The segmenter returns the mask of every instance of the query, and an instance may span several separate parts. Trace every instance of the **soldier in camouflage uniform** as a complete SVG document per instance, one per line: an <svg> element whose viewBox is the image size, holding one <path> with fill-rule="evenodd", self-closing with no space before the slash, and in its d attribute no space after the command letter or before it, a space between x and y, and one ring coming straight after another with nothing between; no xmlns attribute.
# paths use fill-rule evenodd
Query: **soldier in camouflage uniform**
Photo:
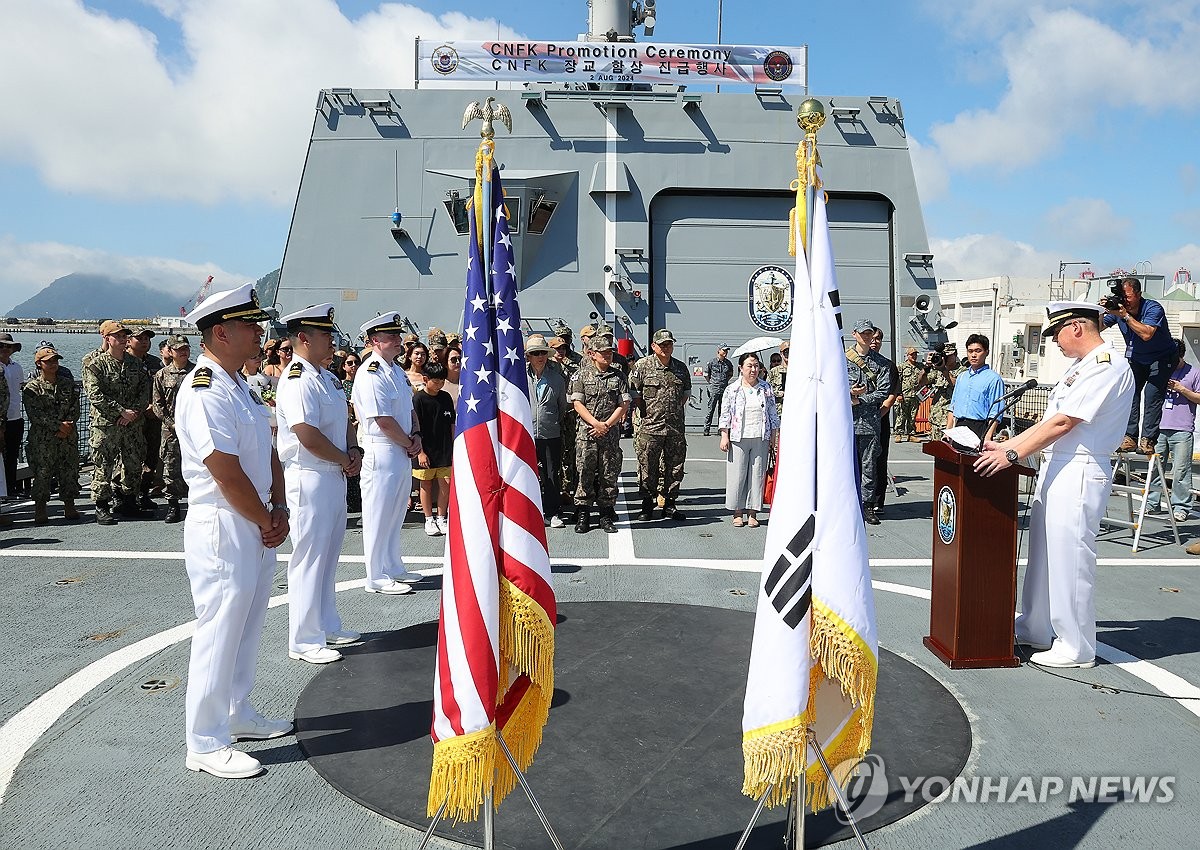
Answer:
<svg viewBox="0 0 1200 850"><path fill-rule="evenodd" d="M940 358L935 358L935 365L926 365L927 383L933 392L930 412L931 440L942 440L950 409L950 404L956 379L961 372L955 343L947 343Z"/></svg>
<svg viewBox="0 0 1200 850"><path fill-rule="evenodd" d="M778 412L782 415L790 347L790 343L785 340L780 346L782 361L780 365L771 367L768 373L767 381L771 388L775 399Z"/></svg>
<svg viewBox="0 0 1200 850"><path fill-rule="evenodd" d="M150 382L142 363L127 354L129 331L120 323L109 319L101 327L108 350L94 358L84 370L84 388L91 405L92 423L90 444L93 462L92 495L96 503L97 524L111 525L116 523L113 512L115 498L117 512L124 516L136 517L141 515L136 500L146 448L144 432L139 421L150 402ZM115 480L118 468L121 472L120 481Z"/></svg>
<svg viewBox="0 0 1200 850"><path fill-rule="evenodd" d="M676 339L668 329L656 331L652 339L653 354L637 360L630 374L630 388L641 416L635 439L641 495L641 510L636 519L650 521L661 477L659 470L665 467L664 505L663 517L681 521L685 516L676 506L686 460L685 409L691 394L691 376L686 366L672 355Z"/></svg>
<svg viewBox="0 0 1200 850"><path fill-rule="evenodd" d="M75 519L80 516L73 502L79 494L80 461L76 435L76 424L80 411L80 398L73 379L59 370L60 354L51 346L38 348L33 357L39 374L28 382L23 391L23 403L30 426L26 453L33 473L34 525L45 525L48 521L48 503L51 493L51 482L57 479L59 496L64 505L64 519Z"/></svg>
<svg viewBox="0 0 1200 850"><path fill-rule="evenodd" d="M561 486L560 517L566 522L575 522L574 495L578 482L576 459L576 440L577 418L572 405L561 417L562 463L560 478ZM567 336L557 336L550 339L547 343L555 353L553 364L562 372L568 389L580 365L581 355L570 349L570 329L566 328ZM556 331L564 330L564 326L557 326Z"/></svg>
<svg viewBox="0 0 1200 850"><path fill-rule="evenodd" d="M151 489L161 489L162 479L162 471L159 458L161 447L161 423L148 405L140 424L145 434L146 452L140 479L138 504L140 509L152 512L158 507L151 499ZM139 327L131 336L127 354L138 360L146 371L152 388L155 374L164 367L163 360L156 355L150 353L151 340L155 335L154 331L147 327Z"/></svg>
<svg viewBox="0 0 1200 850"><path fill-rule="evenodd" d="M175 335L166 340L171 361L155 374L153 381L151 407L162 424L162 437L160 453L164 488L168 501L168 507L164 522L169 523L179 522L182 518L178 501L187 496L187 486L182 475L180 446L175 429L175 407L178 390L187 374L193 369L195 364L190 360L190 344L186 337Z"/></svg>
<svg viewBox="0 0 1200 850"><path fill-rule="evenodd" d="M895 407L896 412L894 424L895 442L899 443L905 440L912 442L919 442L921 438L917 435L915 422L917 410L920 404L919 392L926 383L926 373L917 357L917 348L910 346L906 348L906 358L898 367L901 397Z"/></svg>
<svg viewBox="0 0 1200 850"><path fill-rule="evenodd" d="M627 379L613 362L613 340L611 336L596 334L588 342L588 355L592 365L578 371L569 385L569 396L578 417L577 436L577 463L579 478L575 498L577 512L575 533L586 533L589 529L589 506L593 500L597 503L599 524L607 533L615 533L615 504L618 493L618 478L621 466L620 430L630 399Z"/></svg>

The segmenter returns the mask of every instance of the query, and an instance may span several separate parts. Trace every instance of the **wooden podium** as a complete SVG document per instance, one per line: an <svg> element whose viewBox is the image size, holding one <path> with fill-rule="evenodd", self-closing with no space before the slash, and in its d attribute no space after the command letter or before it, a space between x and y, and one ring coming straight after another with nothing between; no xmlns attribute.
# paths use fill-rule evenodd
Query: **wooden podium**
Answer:
<svg viewBox="0 0 1200 850"><path fill-rule="evenodd" d="M924 645L951 669L1016 667L1021 663L1014 653L1014 622L1016 595L1017 525L1017 492L1020 475L1033 475L1029 468L1019 465L1005 469L991 477L984 477L972 470L976 455L962 453L944 441L926 443L922 451L934 458L933 501L932 580L930 612L930 634L924 638Z"/></svg>

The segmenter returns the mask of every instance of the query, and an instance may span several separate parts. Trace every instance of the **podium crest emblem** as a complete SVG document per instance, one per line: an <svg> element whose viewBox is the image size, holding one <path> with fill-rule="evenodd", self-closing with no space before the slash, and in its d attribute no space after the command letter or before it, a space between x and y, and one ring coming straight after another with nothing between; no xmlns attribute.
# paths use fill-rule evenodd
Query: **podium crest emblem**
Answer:
<svg viewBox="0 0 1200 850"><path fill-rule="evenodd" d="M957 511L956 499L950 487L944 485L938 493L936 519L938 535L942 543L947 545L951 544L954 539L956 531Z"/></svg>

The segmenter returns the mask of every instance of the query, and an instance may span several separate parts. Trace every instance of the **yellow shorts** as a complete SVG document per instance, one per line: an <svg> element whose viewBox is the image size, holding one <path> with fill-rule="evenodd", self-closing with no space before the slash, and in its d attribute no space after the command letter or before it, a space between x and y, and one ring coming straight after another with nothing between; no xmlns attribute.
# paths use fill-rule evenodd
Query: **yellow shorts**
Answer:
<svg viewBox="0 0 1200 850"><path fill-rule="evenodd" d="M429 481L437 479L448 479L451 475L451 467L423 468L415 467L412 474L415 479L425 481Z"/></svg>

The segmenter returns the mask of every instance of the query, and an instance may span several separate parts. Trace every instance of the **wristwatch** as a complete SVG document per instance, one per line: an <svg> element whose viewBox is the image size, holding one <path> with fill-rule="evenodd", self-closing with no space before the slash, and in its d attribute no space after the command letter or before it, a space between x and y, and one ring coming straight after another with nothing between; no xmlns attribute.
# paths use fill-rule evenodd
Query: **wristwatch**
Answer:
<svg viewBox="0 0 1200 850"><path fill-rule="evenodd" d="M1005 451L1005 459L1012 465L1016 465L1019 461L1019 457L1017 452L1013 449L1009 449Z"/></svg>
<svg viewBox="0 0 1200 850"><path fill-rule="evenodd" d="M290 520L291 514L290 510L286 504L278 504L272 503L270 506L270 512L274 512L276 510L282 510Z"/></svg>

